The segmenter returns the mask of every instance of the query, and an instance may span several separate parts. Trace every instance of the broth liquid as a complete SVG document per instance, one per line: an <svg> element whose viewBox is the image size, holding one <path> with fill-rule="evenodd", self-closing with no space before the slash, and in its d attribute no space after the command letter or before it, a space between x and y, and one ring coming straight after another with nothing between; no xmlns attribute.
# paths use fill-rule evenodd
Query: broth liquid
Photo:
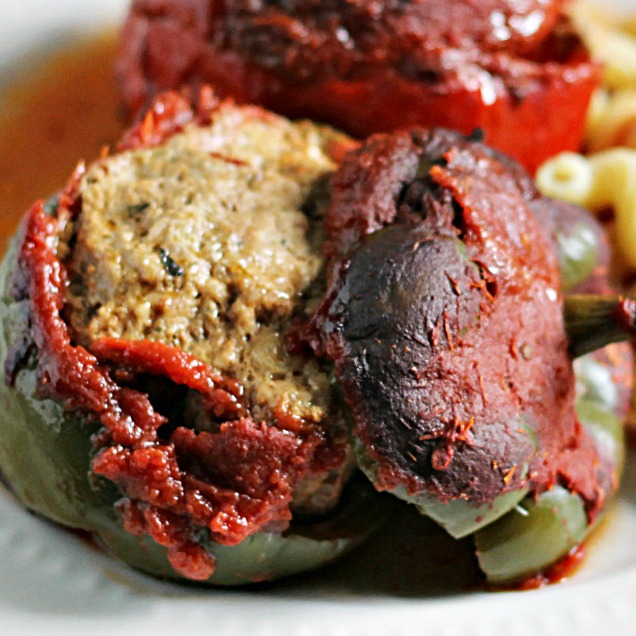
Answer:
<svg viewBox="0 0 636 636"><path fill-rule="evenodd" d="M72 44L50 55L46 60L34 63L27 59L21 62L26 72L0 93L0 254L4 250L20 219L28 208L38 199L48 197L64 187L78 162L83 160L90 162L96 159L104 146L114 146L124 129L113 71L116 48L116 36L111 32L83 42ZM20 72L21 60L12 69L12 75Z"/></svg>

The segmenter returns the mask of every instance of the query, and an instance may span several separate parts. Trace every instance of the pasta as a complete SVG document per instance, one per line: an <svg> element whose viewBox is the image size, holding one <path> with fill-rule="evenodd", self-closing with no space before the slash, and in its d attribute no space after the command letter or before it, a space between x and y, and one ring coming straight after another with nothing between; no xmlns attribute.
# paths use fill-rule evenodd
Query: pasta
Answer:
<svg viewBox="0 0 636 636"><path fill-rule="evenodd" d="M592 52L604 63L604 85L594 96L589 109L585 140L586 155L569 152L562 153L544 163L536 173L537 184L543 194L575 203L596 212L607 209L613 210L615 219L612 232L619 263L631 273L636 272L636 18L619 21L586 2L580 1L572 7L572 16Z"/></svg>
<svg viewBox="0 0 636 636"><path fill-rule="evenodd" d="M575 153L562 153L543 164L538 171L536 177L538 187L544 195L566 200L596 211L611 207L614 211L615 219L615 237L616 247L620 257L629 269L636 270L636 149L614 148L587 156Z"/></svg>
<svg viewBox="0 0 636 636"><path fill-rule="evenodd" d="M623 88L627 86L636 84L636 36L615 23L605 13L601 14L584 3L579 3L574 10L574 18L578 26L593 54L605 63L604 80L607 85L613 88Z"/></svg>
<svg viewBox="0 0 636 636"><path fill-rule="evenodd" d="M622 21L620 25L605 13L584 2L579 2L574 5L572 12L574 20L592 52L604 65L604 87L596 94L590 109L586 133L586 146L589 152L593 152L618 145L636 148L636 19Z"/></svg>
<svg viewBox="0 0 636 636"><path fill-rule="evenodd" d="M568 201L584 207L589 207L589 201L593 190L594 174L589 161L585 156L572 152L564 152L542 164L536 175L537 185L542 193L547 196Z"/></svg>
<svg viewBox="0 0 636 636"><path fill-rule="evenodd" d="M588 115L585 138L587 151L593 152L616 146L624 146L636 148L636 83L633 88L627 88L610 92L606 89L601 89L594 95Z"/></svg>

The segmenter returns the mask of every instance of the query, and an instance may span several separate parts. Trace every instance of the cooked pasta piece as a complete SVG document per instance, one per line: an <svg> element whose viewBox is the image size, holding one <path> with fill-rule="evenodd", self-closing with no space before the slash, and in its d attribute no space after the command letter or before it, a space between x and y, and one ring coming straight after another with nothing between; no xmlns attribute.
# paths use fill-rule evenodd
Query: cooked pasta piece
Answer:
<svg viewBox="0 0 636 636"><path fill-rule="evenodd" d="M588 115L586 130L586 147L588 152L595 152L617 146L622 146L636 148L636 84L632 87L611 92L606 89L600 89L594 96Z"/></svg>
<svg viewBox="0 0 636 636"><path fill-rule="evenodd" d="M636 34L625 29L625 24L621 23L605 11L601 11L585 2L578 2L573 6L572 15L578 30L583 36L593 54L605 63L604 81L606 85L612 88L621 88L636 85ZM627 24L635 25L633 21Z"/></svg>
<svg viewBox="0 0 636 636"><path fill-rule="evenodd" d="M563 200L587 207L593 185L594 175L589 160L583 155L571 152L565 152L556 156L542 165L537 172L536 179L538 187L545 196Z"/></svg>
<svg viewBox="0 0 636 636"><path fill-rule="evenodd" d="M604 87L597 91L590 105L585 137L585 145L588 152L595 152L612 147L619 146L636 147L636 17L620 20L586 2L581 1L573 5L572 12L574 21L594 56L604 63Z"/></svg>
<svg viewBox="0 0 636 636"><path fill-rule="evenodd" d="M537 173L537 185L544 195L566 200L596 211L611 207L615 216L615 241L619 255L630 269L636 269L636 150L625 148L614 148L601 152L595 153L587 157L574 153L562 153L542 165Z"/></svg>

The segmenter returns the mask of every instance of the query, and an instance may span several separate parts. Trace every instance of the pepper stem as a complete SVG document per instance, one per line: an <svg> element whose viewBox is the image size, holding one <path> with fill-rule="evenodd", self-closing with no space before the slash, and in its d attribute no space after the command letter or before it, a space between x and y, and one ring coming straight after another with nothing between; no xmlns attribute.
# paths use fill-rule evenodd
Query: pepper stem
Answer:
<svg viewBox="0 0 636 636"><path fill-rule="evenodd" d="M571 295L565 297L564 306L565 329L568 337L570 354L575 358L605 346L611 343L629 340L636 338L636 300L619 296L590 295Z"/></svg>

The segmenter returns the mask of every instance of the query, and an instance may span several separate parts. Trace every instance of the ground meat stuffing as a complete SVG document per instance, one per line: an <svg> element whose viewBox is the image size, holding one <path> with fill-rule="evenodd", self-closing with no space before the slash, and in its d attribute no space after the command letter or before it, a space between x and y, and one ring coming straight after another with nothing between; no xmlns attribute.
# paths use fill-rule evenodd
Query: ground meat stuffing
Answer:
<svg viewBox="0 0 636 636"><path fill-rule="evenodd" d="M171 344L197 357L224 375L236 378L245 388L257 420L267 416L275 406L303 419L320 422L329 408L329 377L314 361L288 355L283 341L291 317L304 318L322 292L316 281L323 265L320 253L321 218L317 212L312 219L303 210L316 179L336 166L325 150L330 133L309 123L294 125L248 110L224 107L217 112L210 127L192 127L155 148L141 148L117 155L93 165L78 185L83 207L72 234L75 243L67 264L71 281L68 318L80 343L87 345L106 335L131 340L149 339Z"/></svg>

